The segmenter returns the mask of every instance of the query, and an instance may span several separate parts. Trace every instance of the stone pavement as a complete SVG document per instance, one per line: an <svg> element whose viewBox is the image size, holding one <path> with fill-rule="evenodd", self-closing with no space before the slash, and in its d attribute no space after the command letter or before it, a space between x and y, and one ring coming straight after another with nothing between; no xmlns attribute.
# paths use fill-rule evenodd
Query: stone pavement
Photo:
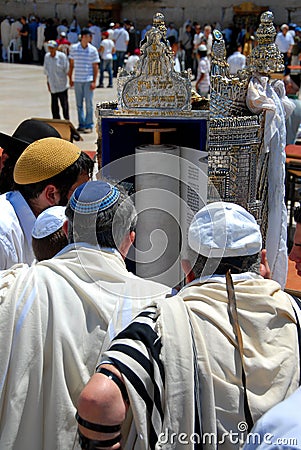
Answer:
<svg viewBox="0 0 301 450"><path fill-rule="evenodd" d="M28 65L9 63L0 63L0 131L11 135L23 120L34 117L47 118L51 119L51 97L48 91L46 81L42 66L34 65ZM117 99L116 84L116 79L114 79L114 89L100 88L95 89L94 98L95 107L98 102L108 101ZM83 150L95 151L97 135L95 128L91 134L82 134L83 141L73 142ZM75 99L75 94L73 89L69 89L69 99L70 119L75 128L78 126ZM109 84L105 79L105 85Z"/></svg>

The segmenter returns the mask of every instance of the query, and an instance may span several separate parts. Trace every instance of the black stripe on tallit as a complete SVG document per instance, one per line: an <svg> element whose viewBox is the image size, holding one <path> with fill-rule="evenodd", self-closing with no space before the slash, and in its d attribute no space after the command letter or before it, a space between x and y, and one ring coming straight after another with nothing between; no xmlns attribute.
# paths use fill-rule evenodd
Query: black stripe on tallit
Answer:
<svg viewBox="0 0 301 450"><path fill-rule="evenodd" d="M140 378L126 365L120 361L110 356L110 359L112 362L129 381L138 394L143 400L146 406L146 408L150 417L150 430L149 434L150 448L155 450L155 445L158 440L158 436L153 426L151 419L153 408L153 402ZM159 431L160 433L163 422L163 417L160 415L162 423ZM162 411L162 406L160 406L160 410Z"/></svg>
<svg viewBox="0 0 301 450"><path fill-rule="evenodd" d="M164 383L165 379L164 368L159 356L161 351L162 345L161 340L152 328L146 323L141 324L137 322L131 322L127 328L119 333L113 340L110 349L112 349L114 345L114 340L129 339L136 340L143 343L150 353L153 358L157 363L163 383Z"/></svg>
<svg viewBox="0 0 301 450"><path fill-rule="evenodd" d="M139 317L147 317L153 321L154 322L156 321L156 317L155 316L156 312L154 311L144 310L146 311L143 311L136 316L136 318ZM155 317L150 317L153 316Z"/></svg>
<svg viewBox="0 0 301 450"><path fill-rule="evenodd" d="M119 343L111 346L110 350L115 352L119 352L127 355L134 360L139 363L142 368L148 373L153 384L154 390L154 402L159 413L162 421L163 421L164 414L161 403L161 395L160 390L155 379L153 363L143 354L138 350L125 344L119 344ZM128 378L131 383L135 387L134 380ZM165 381L161 378L163 386Z"/></svg>

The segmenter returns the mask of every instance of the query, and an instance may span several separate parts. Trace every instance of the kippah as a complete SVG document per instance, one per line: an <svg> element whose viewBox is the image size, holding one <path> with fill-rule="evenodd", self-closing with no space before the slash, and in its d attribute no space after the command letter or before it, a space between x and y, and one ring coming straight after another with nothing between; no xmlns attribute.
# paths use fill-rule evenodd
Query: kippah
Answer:
<svg viewBox="0 0 301 450"><path fill-rule="evenodd" d="M225 202L213 202L203 207L194 217L190 225L188 233L188 241L190 248L197 253L207 257L235 257L253 255L259 252L262 246L262 239L260 229L253 215L237 204Z"/></svg>
<svg viewBox="0 0 301 450"><path fill-rule="evenodd" d="M87 214L96 213L99 211L103 211L107 209L116 203L120 196L120 191L114 186L106 182L102 181L90 181L79 186L73 193L69 201L69 205L73 211L82 214Z"/></svg>
<svg viewBox="0 0 301 450"><path fill-rule="evenodd" d="M41 239L46 237L54 233L59 230L67 219L65 215L65 207L61 206L55 206L48 208L41 213L39 215L36 219L32 232L32 237L36 239Z"/></svg>
<svg viewBox="0 0 301 450"><path fill-rule="evenodd" d="M79 158L81 151L75 144L60 138L49 137L35 141L26 148L17 161L14 170L14 181L20 185L35 183L48 179L62 172L74 163Z"/></svg>

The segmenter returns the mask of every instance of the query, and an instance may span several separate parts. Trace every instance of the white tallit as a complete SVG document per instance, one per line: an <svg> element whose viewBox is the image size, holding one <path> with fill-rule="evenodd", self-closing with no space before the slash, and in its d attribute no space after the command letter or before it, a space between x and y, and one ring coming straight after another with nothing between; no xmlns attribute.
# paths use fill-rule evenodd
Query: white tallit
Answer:
<svg viewBox="0 0 301 450"><path fill-rule="evenodd" d="M153 302L157 312L154 328L161 343L160 358L164 366L164 386L160 392L164 423L154 419L153 411L155 386L161 386L153 368L147 370L139 363L140 359L136 354L126 351L124 345L140 350L153 366L152 349L145 340L131 334L131 325L142 325L143 317L137 317L128 328L127 334L118 335L110 349L103 354L103 362L110 360L120 368L119 364L132 368L142 384L123 376L130 400L132 415L123 428L123 449L128 450L147 450L151 448L158 450L193 450L195 442L200 438L204 449L218 449L233 450L241 448L246 435L240 424L245 422L243 403L242 368L235 337L228 315L228 299L226 290L225 277L213 278L203 285L199 279L183 288L177 296ZM277 282L264 279L254 274L233 275L238 310L239 322L242 332L249 404L254 422L270 408L297 389L300 375L299 370L297 327L290 297L281 290ZM196 406L200 412L203 437L195 434ZM151 447L149 441L151 424L160 439ZM149 394L147 403L140 387L144 386ZM195 359L194 344L197 352L196 367L198 377L194 376ZM231 430L234 436L232 441L230 437Z"/></svg>
<svg viewBox="0 0 301 450"><path fill-rule="evenodd" d="M298 387L299 377L299 353L296 320L289 296L281 290L279 284L271 280L267 280L253 274L241 274L233 277L239 320L243 341L248 399L254 423L266 411L292 393ZM234 333L228 315L228 301L224 276L203 284L195 282L183 288L179 295L183 298L188 309L193 328L198 355L198 363L200 380L203 433L213 433L220 441L224 440L222 448L226 450L238 449L246 435L240 432L238 423L245 422L243 406L242 369ZM241 439L240 443L231 442L228 433L232 430ZM218 448L206 441L204 448Z"/></svg>
<svg viewBox="0 0 301 450"><path fill-rule="evenodd" d="M98 360L104 336L115 308L119 309L120 315L125 312L120 324L116 324L115 332L125 325L153 298L164 296L170 289L165 286L141 279L128 272L120 255L111 251L102 251L77 244L77 248L70 246L53 259L38 263L34 266L20 270L16 277L10 275L12 285L1 298L0 311L0 361L0 448L7 450L71 450L76 433L77 425L74 417L78 395L93 373Z"/></svg>

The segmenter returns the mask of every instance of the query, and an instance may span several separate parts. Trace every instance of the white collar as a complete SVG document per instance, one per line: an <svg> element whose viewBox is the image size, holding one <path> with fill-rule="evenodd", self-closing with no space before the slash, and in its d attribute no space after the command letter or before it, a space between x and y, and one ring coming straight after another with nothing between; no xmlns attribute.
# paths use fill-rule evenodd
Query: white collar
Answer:
<svg viewBox="0 0 301 450"><path fill-rule="evenodd" d="M101 247L84 242L78 242L74 243L71 243L64 247L60 252L56 254L56 256L61 255L65 253L74 249L79 249L77 248L83 247L93 249L95 250L113 254L117 256L123 260L122 256L121 255L117 249L113 248L105 247Z"/></svg>
<svg viewBox="0 0 301 450"><path fill-rule="evenodd" d="M185 285L183 289L189 286L192 286L197 284L212 283L221 283L226 284L226 276L224 275L212 275L210 276L200 277ZM253 272L244 272L246 273L236 274L231 274L232 279L234 283L236 282L250 280L259 279L263 279L261 276Z"/></svg>

